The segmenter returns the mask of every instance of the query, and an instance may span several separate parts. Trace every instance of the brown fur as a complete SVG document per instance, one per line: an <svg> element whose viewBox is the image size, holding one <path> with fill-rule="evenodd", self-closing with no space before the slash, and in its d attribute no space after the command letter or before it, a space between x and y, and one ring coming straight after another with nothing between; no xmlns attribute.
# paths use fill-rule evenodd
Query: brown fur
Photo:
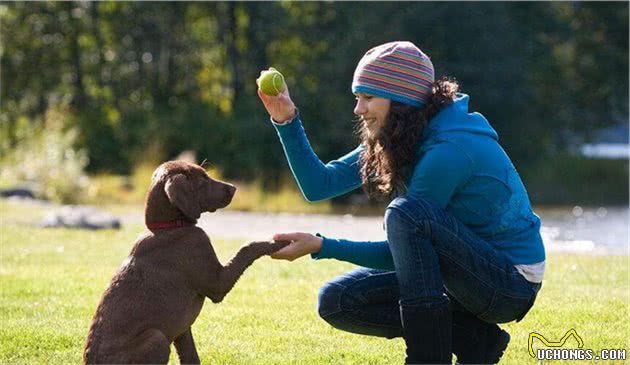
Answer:
<svg viewBox="0 0 630 365"><path fill-rule="evenodd" d="M181 363L200 363L190 328L201 311L206 296L216 303L221 302L247 267L259 257L270 254L285 246L288 242L252 242L243 246L230 262L223 267L219 261L207 236L202 229L194 226L176 228L156 229L140 237L105 291L91 323L83 356L84 363L167 363L170 355L170 344L174 342ZM232 185L211 179L201 167L181 161L171 161L163 164L155 171L145 204L145 222L148 226L152 223L182 220L195 224L203 211L215 211L228 205L236 189Z"/></svg>

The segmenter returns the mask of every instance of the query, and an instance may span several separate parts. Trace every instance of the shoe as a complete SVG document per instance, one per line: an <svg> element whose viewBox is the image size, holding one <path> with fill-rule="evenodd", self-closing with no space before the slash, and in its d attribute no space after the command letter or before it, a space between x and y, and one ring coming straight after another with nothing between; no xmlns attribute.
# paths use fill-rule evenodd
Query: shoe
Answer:
<svg viewBox="0 0 630 365"><path fill-rule="evenodd" d="M486 340L486 355L484 364L497 364L503 355L507 347L510 340L510 336L508 332L500 329L499 334L495 337L496 341L494 342Z"/></svg>
<svg viewBox="0 0 630 365"><path fill-rule="evenodd" d="M452 324L453 328L452 339L452 346L453 352L457 357L457 364L494 364L498 363L504 352L510 340L510 335L495 324L486 322L478 318L470 312L458 311L453 311L452 316Z"/></svg>

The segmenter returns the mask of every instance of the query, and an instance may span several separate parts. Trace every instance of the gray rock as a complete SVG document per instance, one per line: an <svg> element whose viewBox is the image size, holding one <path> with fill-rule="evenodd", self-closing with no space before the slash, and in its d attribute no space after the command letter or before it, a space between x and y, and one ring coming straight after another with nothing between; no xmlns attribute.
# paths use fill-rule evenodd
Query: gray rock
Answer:
<svg viewBox="0 0 630 365"><path fill-rule="evenodd" d="M41 225L46 228L61 227L87 229L120 229L121 223L118 218L110 214L89 206L76 206L66 205L55 211L48 214L43 220Z"/></svg>
<svg viewBox="0 0 630 365"><path fill-rule="evenodd" d="M18 187L14 188L4 189L0 190L0 196L4 198L14 198L12 197L23 198L34 199L35 195L31 188L24 187Z"/></svg>

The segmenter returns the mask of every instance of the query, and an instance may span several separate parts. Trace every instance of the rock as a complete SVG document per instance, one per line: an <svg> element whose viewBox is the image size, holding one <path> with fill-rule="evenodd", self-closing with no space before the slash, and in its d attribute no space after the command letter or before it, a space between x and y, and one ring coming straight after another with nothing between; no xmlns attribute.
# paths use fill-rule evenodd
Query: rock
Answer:
<svg viewBox="0 0 630 365"><path fill-rule="evenodd" d="M28 188L23 187L19 187L17 188L13 188L0 190L0 196L4 198L22 198L32 199L36 198L32 190Z"/></svg>
<svg viewBox="0 0 630 365"><path fill-rule="evenodd" d="M89 229L120 229L121 225L120 220L116 217L108 213L100 211L94 207L84 206L75 206L67 205L47 215L42 222L42 226L47 228L58 227Z"/></svg>

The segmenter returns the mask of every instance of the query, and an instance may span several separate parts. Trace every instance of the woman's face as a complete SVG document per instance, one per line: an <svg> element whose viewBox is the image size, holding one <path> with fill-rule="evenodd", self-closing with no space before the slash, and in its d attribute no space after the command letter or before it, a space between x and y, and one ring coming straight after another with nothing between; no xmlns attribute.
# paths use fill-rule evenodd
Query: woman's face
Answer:
<svg viewBox="0 0 630 365"><path fill-rule="evenodd" d="M355 93L357 102L354 110L354 114L360 117L364 127L372 134L375 134L378 130L384 126L390 107L391 101L388 99L363 93Z"/></svg>

